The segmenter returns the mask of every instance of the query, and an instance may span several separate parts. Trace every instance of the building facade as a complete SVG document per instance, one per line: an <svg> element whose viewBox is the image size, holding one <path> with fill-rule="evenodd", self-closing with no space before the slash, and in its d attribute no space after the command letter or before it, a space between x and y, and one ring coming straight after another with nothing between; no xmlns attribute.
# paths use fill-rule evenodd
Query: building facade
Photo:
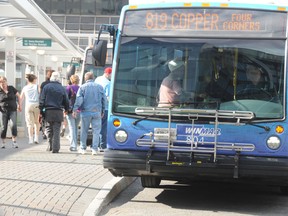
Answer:
<svg viewBox="0 0 288 216"><path fill-rule="evenodd" d="M84 50L96 37L101 24L113 24L117 27L119 21L119 17L121 10L123 6L128 4L129 0L60 0L34 0L38 5L59 27L75 44Z"/></svg>

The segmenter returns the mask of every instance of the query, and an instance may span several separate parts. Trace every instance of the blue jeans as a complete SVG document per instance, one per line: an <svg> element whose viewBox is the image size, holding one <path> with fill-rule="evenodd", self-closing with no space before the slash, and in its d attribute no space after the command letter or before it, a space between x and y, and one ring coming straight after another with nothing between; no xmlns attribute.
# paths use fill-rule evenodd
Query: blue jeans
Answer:
<svg viewBox="0 0 288 216"><path fill-rule="evenodd" d="M101 113L97 112L94 113L89 115L86 115L81 112L81 125L80 144L80 148L86 150L87 146L86 141L87 143L87 136L90 124L91 124L92 128L93 139L92 140L92 144L91 148L97 151L98 149L99 141L101 126Z"/></svg>
<svg viewBox="0 0 288 216"><path fill-rule="evenodd" d="M70 147L76 149L77 149L77 144L78 132L78 128L80 121L80 113L77 113L77 114L76 118L73 118L71 114L66 115L67 123L68 123L69 131Z"/></svg>
<svg viewBox="0 0 288 216"><path fill-rule="evenodd" d="M101 131L100 133L101 135L100 146L103 150L104 149L107 147L107 124L108 110L105 110L104 117L103 115L102 121Z"/></svg>
<svg viewBox="0 0 288 216"><path fill-rule="evenodd" d="M7 138L6 137L8 126L9 120L11 120L12 124L11 132L13 137L17 137L17 111L7 111L9 112L2 113L2 125L1 138L3 139Z"/></svg>

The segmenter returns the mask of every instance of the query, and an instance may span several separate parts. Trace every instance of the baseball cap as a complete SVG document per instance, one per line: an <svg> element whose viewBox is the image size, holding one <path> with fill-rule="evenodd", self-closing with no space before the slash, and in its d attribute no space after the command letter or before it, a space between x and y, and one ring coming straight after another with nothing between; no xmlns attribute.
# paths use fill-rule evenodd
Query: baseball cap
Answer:
<svg viewBox="0 0 288 216"><path fill-rule="evenodd" d="M104 72L108 74L111 74L112 72L112 68L110 67L106 67L108 68L105 68Z"/></svg>
<svg viewBox="0 0 288 216"><path fill-rule="evenodd" d="M168 64L169 70L172 72L177 69L183 66L184 64L184 62L182 60L178 59L173 59L175 60L171 60Z"/></svg>

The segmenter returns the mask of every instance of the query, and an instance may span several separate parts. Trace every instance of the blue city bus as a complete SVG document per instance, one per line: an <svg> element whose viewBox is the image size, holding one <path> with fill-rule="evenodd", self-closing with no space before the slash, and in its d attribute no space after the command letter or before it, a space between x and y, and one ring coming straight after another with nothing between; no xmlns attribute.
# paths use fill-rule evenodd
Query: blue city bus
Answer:
<svg viewBox="0 0 288 216"><path fill-rule="evenodd" d="M192 1L191 3L171 3L128 5L122 9L118 28L114 35L115 39L111 87L108 118L108 146L104 153L104 166L115 176L139 176L143 187L158 187L162 180L188 180L196 178L221 179L229 179L233 181L248 181L277 186L283 194L288 194L288 163L287 86L286 66L287 58L287 6L268 4L247 4L230 2L226 3ZM163 81L173 73L169 65L177 60L182 62L183 75L176 80L182 85L178 100L170 104L161 102L159 89L173 85ZM106 48L98 40L93 50L93 55L97 62L104 65ZM260 73L261 85L253 86L248 78L249 66L253 66L254 73Z"/></svg>

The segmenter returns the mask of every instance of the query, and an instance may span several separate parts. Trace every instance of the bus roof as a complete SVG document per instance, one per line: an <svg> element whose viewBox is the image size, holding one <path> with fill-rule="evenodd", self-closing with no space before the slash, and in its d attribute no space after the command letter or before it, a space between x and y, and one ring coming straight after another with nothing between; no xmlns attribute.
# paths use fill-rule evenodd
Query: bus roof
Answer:
<svg viewBox="0 0 288 216"><path fill-rule="evenodd" d="M254 1L248 0L211 0L207 1L199 0L193 0L195 1L190 1L190 3L202 2L203 3L210 3L214 2L223 3L240 3L244 4L248 3L249 5L252 1L253 3L254 4L264 4L275 5L288 6L288 1L286 0L252 0ZM174 3L180 2L184 3L188 3L187 1L179 0L144 0L146 1L140 0L129 0L129 5L149 4Z"/></svg>
<svg viewBox="0 0 288 216"><path fill-rule="evenodd" d="M154 8L177 7L237 7L241 7L255 9L259 9L276 10L287 11L288 9L288 1L286 0L230 0L214 0L206 1L196 0L187 2L180 0L148 0L144 1L134 0L130 0L128 6L125 7L128 9L133 9Z"/></svg>

